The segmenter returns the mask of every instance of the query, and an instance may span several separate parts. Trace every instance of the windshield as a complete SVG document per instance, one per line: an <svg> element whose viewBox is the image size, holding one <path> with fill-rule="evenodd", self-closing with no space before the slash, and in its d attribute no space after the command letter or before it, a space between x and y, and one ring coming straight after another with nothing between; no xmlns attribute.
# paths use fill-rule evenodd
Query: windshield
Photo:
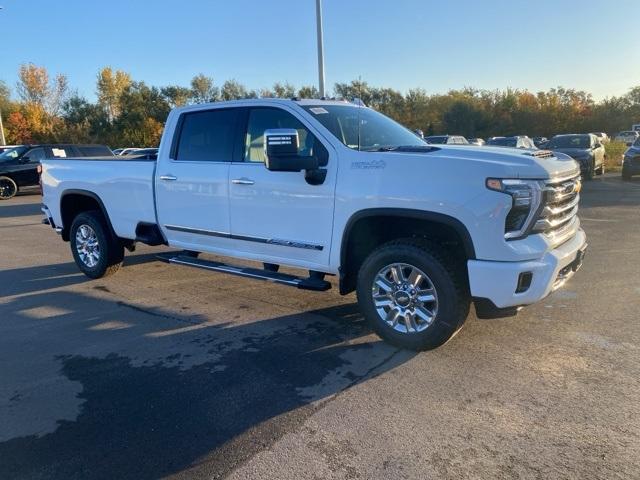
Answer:
<svg viewBox="0 0 640 480"><path fill-rule="evenodd" d="M1 161L13 160L23 155L28 149L27 147L18 147L11 149L4 152L0 154L0 161Z"/></svg>
<svg viewBox="0 0 640 480"><path fill-rule="evenodd" d="M427 143L412 132L391 119L369 108L350 105L319 105L302 107L306 110L346 146L355 150L370 151L378 150L382 148L407 147L427 147Z"/></svg>
<svg viewBox="0 0 640 480"><path fill-rule="evenodd" d="M514 137L503 137L501 138L497 138L491 139L487 141L487 145L497 146L510 147L516 147L517 145L517 139Z"/></svg>
<svg viewBox="0 0 640 480"><path fill-rule="evenodd" d="M567 135L565 136L554 137L548 144L547 148L551 149L558 148L570 148L585 149L590 148L590 137L587 135Z"/></svg>

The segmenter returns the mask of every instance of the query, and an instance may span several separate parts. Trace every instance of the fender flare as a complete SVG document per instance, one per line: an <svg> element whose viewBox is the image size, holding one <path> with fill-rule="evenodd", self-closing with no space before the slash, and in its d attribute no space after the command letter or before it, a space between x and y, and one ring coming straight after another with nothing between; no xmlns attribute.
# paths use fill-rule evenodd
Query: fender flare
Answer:
<svg viewBox="0 0 640 480"><path fill-rule="evenodd" d="M394 208L372 208L358 211L351 216L347 222L342 237L340 259L340 270L346 263L347 244L352 229L356 222L364 218L376 216L380 216L406 218L429 221L443 224L453 228L462 240L463 246L468 259L476 259L475 250L471 236L467 228L460 220L445 214L434 212L414 209Z"/></svg>
<svg viewBox="0 0 640 480"><path fill-rule="evenodd" d="M111 223L106 207L100 197L92 191L80 189L65 189L60 196L60 215L62 219L64 217L62 205L65 197L69 195L79 195L91 198L96 201L106 221L112 235L117 238L116 234ZM67 226L63 220L63 226L62 236L64 240L68 240L70 228L71 228L70 221Z"/></svg>

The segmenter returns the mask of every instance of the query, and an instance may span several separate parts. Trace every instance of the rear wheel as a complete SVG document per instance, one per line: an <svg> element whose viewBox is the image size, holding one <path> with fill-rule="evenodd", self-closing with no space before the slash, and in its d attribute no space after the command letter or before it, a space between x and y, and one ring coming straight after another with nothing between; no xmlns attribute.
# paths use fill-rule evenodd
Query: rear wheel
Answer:
<svg viewBox="0 0 640 480"><path fill-rule="evenodd" d="M439 247L419 240L408 239L383 245L370 254L361 267L358 277L357 294L360 307L371 328L384 340L398 347L414 350L423 350L435 348L443 344L459 330L468 315L470 300L464 281L462 268Z"/></svg>
<svg viewBox="0 0 640 480"><path fill-rule="evenodd" d="M585 179L588 180L592 180L594 176L595 172L595 160L592 160L587 167L585 174Z"/></svg>
<svg viewBox="0 0 640 480"><path fill-rule="evenodd" d="M82 212L74 218L70 232L70 246L76 264L83 273L90 278L95 279L110 275L116 272L122 264L124 253L124 248L120 241L115 237L109 228L101 212L97 211Z"/></svg>
<svg viewBox="0 0 640 480"><path fill-rule="evenodd" d="M1 176L0 179L0 200L4 200L9 199L15 196L18 191L18 187L14 180L9 177Z"/></svg>
<svg viewBox="0 0 640 480"><path fill-rule="evenodd" d="M602 176L606 173L605 172L606 167L605 166L606 158L602 163L598 170L598 175Z"/></svg>

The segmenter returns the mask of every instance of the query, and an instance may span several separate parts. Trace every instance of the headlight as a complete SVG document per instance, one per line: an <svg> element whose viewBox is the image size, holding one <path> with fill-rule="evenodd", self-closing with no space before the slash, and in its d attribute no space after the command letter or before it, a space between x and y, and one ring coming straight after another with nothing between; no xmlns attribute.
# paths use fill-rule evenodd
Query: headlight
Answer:
<svg viewBox="0 0 640 480"><path fill-rule="evenodd" d="M508 240L513 240L526 237L539 209L541 202L543 185L543 181L533 180L505 179L493 179L491 178L486 180L486 185L489 189L503 193L511 196L512 202L512 206L505 220L505 230L504 237Z"/></svg>

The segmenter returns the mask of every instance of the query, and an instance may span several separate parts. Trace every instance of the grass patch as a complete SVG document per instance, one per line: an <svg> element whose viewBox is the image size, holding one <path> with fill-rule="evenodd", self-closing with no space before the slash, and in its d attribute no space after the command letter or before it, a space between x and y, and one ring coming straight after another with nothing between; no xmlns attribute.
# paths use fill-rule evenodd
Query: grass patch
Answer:
<svg viewBox="0 0 640 480"><path fill-rule="evenodd" d="M606 158L606 169L609 171L621 171L622 167L622 160L624 153L628 148L624 142L618 142L612 141L606 144L605 143Z"/></svg>

